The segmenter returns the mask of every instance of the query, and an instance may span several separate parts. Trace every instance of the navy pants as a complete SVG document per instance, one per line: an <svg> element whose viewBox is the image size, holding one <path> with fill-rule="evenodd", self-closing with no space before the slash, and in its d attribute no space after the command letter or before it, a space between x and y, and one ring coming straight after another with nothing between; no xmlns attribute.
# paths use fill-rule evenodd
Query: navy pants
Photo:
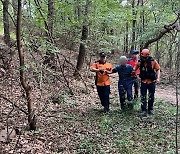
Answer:
<svg viewBox="0 0 180 154"><path fill-rule="evenodd" d="M141 100L142 104L141 107L142 111L147 111L147 102L148 104L148 111L153 110L154 99L155 89L155 83L151 83L149 84L141 82ZM147 97L147 92L149 92L148 96L148 100Z"/></svg>
<svg viewBox="0 0 180 154"><path fill-rule="evenodd" d="M138 78L134 78L136 79L133 79L134 93L134 97L135 99L138 98L139 90L140 85L139 87L140 84L139 79Z"/></svg>
<svg viewBox="0 0 180 154"><path fill-rule="evenodd" d="M133 80L119 80L118 85L119 95L120 99L121 109L124 109L125 105L125 95L127 92L127 97L128 101L131 101L133 99L132 92L132 88Z"/></svg>
<svg viewBox="0 0 180 154"><path fill-rule="evenodd" d="M101 103L102 106L104 106L104 110L107 111L109 111L109 103L110 103L109 99L110 91L110 86L97 86L97 90Z"/></svg>

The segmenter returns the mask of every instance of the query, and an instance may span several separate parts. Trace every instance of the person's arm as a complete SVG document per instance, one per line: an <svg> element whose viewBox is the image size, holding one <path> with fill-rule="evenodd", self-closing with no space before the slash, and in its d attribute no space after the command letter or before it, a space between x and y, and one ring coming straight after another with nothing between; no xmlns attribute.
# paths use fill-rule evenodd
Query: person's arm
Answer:
<svg viewBox="0 0 180 154"><path fill-rule="evenodd" d="M156 83L160 83L160 70L161 69L157 70L157 76Z"/></svg>
<svg viewBox="0 0 180 154"><path fill-rule="evenodd" d="M117 67L113 69L112 68L111 74L116 73L118 72Z"/></svg>
<svg viewBox="0 0 180 154"><path fill-rule="evenodd" d="M110 70L106 70L104 71L108 74L112 74L112 69Z"/></svg>
<svg viewBox="0 0 180 154"><path fill-rule="evenodd" d="M136 75L135 71L131 65L130 70L131 68L130 75L133 79L134 77L135 79Z"/></svg>
<svg viewBox="0 0 180 154"><path fill-rule="evenodd" d="M112 74L112 65L110 64L108 68L106 68L105 72L108 74Z"/></svg>
<svg viewBox="0 0 180 154"><path fill-rule="evenodd" d="M156 60L155 62L155 66L154 67L156 71L157 75L156 83L158 83L156 84L160 83L160 66Z"/></svg>
<svg viewBox="0 0 180 154"><path fill-rule="evenodd" d="M134 70L134 71L138 70L140 66L140 62L139 62L135 65Z"/></svg>
<svg viewBox="0 0 180 154"><path fill-rule="evenodd" d="M97 64L95 63L90 67L90 71L93 72L98 72L101 71L97 68Z"/></svg>
<svg viewBox="0 0 180 154"><path fill-rule="evenodd" d="M93 72L99 72L100 70L96 68L90 68L90 71Z"/></svg>

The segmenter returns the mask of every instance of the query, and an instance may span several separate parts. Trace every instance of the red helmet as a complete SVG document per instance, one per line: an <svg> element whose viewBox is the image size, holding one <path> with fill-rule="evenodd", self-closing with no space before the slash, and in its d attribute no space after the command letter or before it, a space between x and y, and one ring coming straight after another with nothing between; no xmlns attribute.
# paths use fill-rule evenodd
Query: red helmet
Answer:
<svg viewBox="0 0 180 154"><path fill-rule="evenodd" d="M141 52L141 56L146 57L147 57L151 54L150 53L149 49L143 49Z"/></svg>

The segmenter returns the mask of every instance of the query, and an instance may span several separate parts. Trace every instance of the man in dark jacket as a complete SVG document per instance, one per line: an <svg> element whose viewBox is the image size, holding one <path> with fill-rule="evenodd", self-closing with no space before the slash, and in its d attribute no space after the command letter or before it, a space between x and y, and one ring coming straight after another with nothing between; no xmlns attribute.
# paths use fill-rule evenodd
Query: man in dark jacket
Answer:
<svg viewBox="0 0 180 154"><path fill-rule="evenodd" d="M132 85L133 81L131 76L132 76L133 71L133 67L131 65L127 64L127 60L126 56L121 56L120 59L120 65L119 65L111 71L113 72L111 73L115 73L118 72L119 77L118 86L120 101L121 106L121 110L124 110L125 108L125 95L127 92L127 98L129 102L128 103L128 108L131 109L133 108L132 99L133 99L132 92Z"/></svg>

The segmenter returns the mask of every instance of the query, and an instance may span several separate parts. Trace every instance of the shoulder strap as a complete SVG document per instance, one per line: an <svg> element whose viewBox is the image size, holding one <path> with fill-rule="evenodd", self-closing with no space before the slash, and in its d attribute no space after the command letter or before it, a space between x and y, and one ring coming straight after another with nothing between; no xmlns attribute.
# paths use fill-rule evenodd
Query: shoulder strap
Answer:
<svg viewBox="0 0 180 154"><path fill-rule="evenodd" d="M149 58L150 61L154 61L154 58L153 57L149 57Z"/></svg>

